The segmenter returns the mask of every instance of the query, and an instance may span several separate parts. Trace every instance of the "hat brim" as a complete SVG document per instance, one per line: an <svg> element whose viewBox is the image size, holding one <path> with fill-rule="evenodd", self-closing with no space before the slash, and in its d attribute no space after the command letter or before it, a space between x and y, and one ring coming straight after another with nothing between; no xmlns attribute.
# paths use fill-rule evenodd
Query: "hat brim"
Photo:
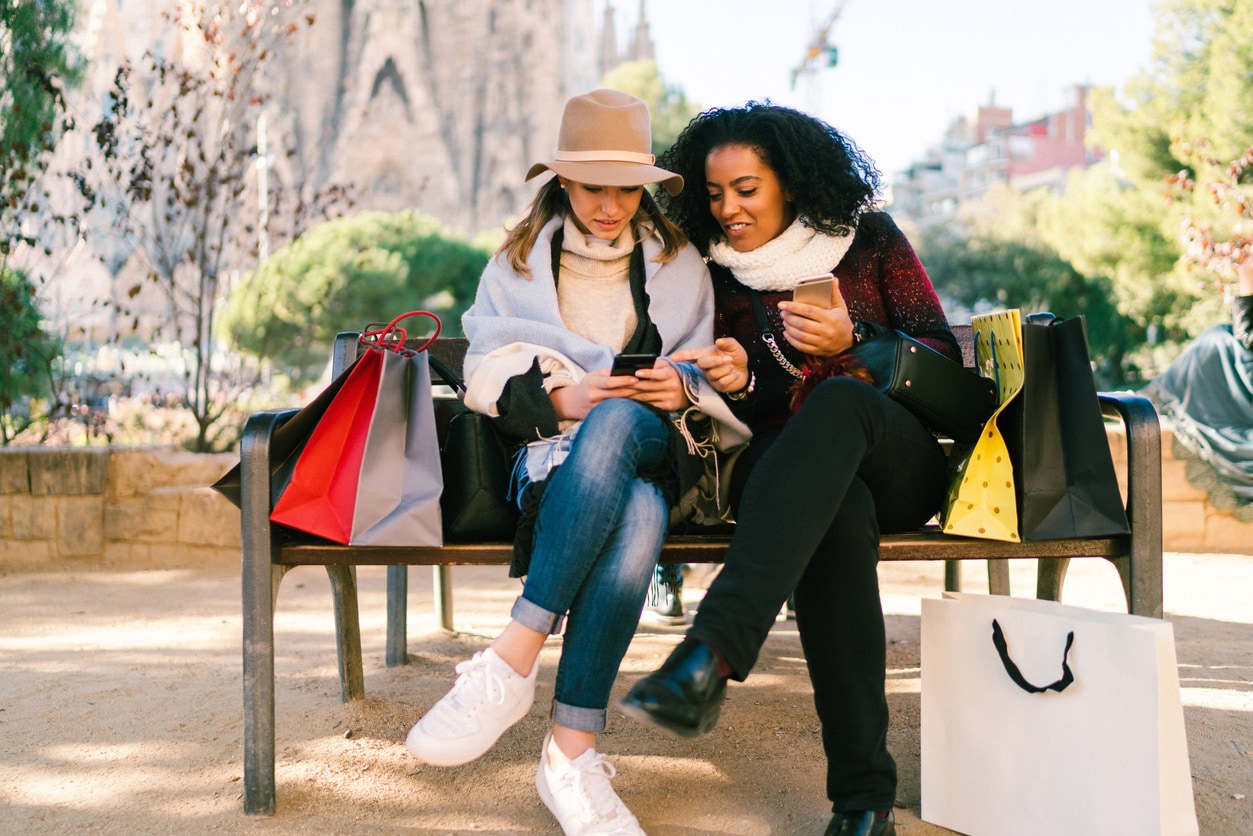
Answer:
<svg viewBox="0 0 1253 836"><path fill-rule="evenodd" d="M549 170L558 175L583 184L605 186L640 186L659 183L672 195L678 195L685 184L682 176L653 165L606 161L586 162L550 161L535 163L528 172L524 180L528 181Z"/></svg>

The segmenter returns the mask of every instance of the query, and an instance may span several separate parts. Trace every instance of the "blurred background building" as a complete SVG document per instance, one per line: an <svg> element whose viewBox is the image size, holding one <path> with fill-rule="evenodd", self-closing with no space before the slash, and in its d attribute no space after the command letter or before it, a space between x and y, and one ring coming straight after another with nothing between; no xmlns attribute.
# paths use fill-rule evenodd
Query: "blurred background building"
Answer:
<svg viewBox="0 0 1253 836"><path fill-rule="evenodd" d="M961 204L981 199L995 183L1004 183L1021 192L1044 187L1061 194L1070 171L1089 167L1106 156L1104 152L1087 146L1086 135L1091 124L1087 86L1077 85L1070 89L1066 107L1027 122L1014 122L1012 107L997 105L991 96L988 104L976 106L952 123L938 144L922 158L892 178L891 213L899 219L908 220L923 229L954 222Z"/></svg>

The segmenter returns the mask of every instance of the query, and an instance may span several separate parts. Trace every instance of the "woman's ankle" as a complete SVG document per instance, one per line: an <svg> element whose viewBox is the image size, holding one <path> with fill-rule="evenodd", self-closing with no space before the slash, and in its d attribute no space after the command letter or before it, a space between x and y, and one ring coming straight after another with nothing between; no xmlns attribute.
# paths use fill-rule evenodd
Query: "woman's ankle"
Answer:
<svg viewBox="0 0 1253 836"><path fill-rule="evenodd" d="M596 737L595 733L573 729L558 724L554 724L548 746L548 754L550 765L556 767L575 759L590 749L595 749Z"/></svg>
<svg viewBox="0 0 1253 836"><path fill-rule="evenodd" d="M534 667L547 636L523 625L516 621L511 621L497 638L492 642L491 647L497 657L506 663L519 675L525 677L529 676Z"/></svg>

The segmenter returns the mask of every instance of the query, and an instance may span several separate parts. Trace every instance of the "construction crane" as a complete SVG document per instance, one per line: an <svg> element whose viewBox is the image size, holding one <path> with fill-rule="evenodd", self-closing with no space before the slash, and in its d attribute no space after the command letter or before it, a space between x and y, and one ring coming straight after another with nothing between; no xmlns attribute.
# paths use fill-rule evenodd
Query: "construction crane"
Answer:
<svg viewBox="0 0 1253 836"><path fill-rule="evenodd" d="M838 62L838 49L829 39L831 30L849 0L838 0L822 24L818 26L806 49L804 58L791 72L791 89L795 90L798 78L803 74L807 77L811 112L817 104L816 73L823 67L835 67Z"/></svg>

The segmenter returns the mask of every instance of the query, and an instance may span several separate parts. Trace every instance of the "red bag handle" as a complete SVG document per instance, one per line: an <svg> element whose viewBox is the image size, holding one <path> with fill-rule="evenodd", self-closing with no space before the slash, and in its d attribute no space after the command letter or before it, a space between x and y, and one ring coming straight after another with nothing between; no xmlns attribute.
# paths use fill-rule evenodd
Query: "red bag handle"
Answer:
<svg viewBox="0 0 1253 836"><path fill-rule="evenodd" d="M438 315L429 311L418 310L401 314L381 328L375 328L368 324L359 338L359 343L367 347L401 352L407 339L407 331L398 324L404 319L415 316L427 316L435 321L434 331L418 348L410 350L414 353L423 352L437 339L442 329L442 322Z"/></svg>

